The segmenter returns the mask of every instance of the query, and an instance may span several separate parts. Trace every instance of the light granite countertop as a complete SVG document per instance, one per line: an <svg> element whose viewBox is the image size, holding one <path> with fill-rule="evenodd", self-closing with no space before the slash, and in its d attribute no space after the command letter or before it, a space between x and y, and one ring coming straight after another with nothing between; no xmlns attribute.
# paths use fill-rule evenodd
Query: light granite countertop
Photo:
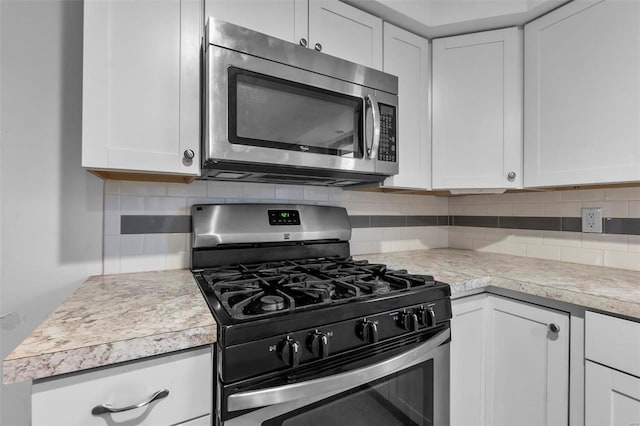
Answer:
<svg viewBox="0 0 640 426"><path fill-rule="evenodd" d="M451 249L424 250L355 256L357 258L385 264L392 269L407 269L409 273L433 275L435 279L450 284L454 296L466 292L491 287L512 290L527 294L640 319L640 272L634 271L507 255Z"/></svg>
<svg viewBox="0 0 640 426"><path fill-rule="evenodd" d="M216 338L216 323L189 270L164 271L90 277L3 361L3 383L10 383L47 377L196 347L213 343Z"/></svg>
<svg viewBox="0 0 640 426"><path fill-rule="evenodd" d="M209 344L216 340L216 324L189 270L177 270L91 277L83 284L18 347L3 362L4 384L49 377ZM354 258L387 264L390 269L406 269L411 273L433 275L436 279L451 284L453 297L493 288L505 289L640 319L640 272L505 255L450 249L434 249L358 256Z"/></svg>

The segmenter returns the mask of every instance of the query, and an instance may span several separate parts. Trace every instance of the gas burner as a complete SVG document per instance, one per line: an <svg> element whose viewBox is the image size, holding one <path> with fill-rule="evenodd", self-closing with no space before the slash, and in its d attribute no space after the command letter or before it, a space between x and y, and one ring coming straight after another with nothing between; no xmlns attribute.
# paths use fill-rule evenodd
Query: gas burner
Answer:
<svg viewBox="0 0 640 426"><path fill-rule="evenodd" d="M284 309L285 305L284 298L280 296L276 295L264 295L259 300L261 304L262 310L266 312L278 311Z"/></svg>

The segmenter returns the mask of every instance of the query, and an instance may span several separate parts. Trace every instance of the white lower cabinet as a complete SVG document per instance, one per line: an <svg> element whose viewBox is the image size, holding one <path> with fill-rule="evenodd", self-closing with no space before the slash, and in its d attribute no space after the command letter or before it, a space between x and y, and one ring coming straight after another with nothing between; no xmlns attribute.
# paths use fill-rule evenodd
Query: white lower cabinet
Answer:
<svg viewBox="0 0 640 426"><path fill-rule="evenodd" d="M603 314L587 312L585 318L585 426L621 426L640 425L640 323Z"/></svg>
<svg viewBox="0 0 640 426"><path fill-rule="evenodd" d="M453 301L451 361L451 425L458 426L485 425L489 426L528 425L567 425L569 418L569 314L559 311L494 295L480 295Z"/></svg>
<svg viewBox="0 0 640 426"><path fill-rule="evenodd" d="M484 425L485 409L485 387L486 343L488 294L482 294L452 301L453 317L451 324L452 338L450 347L451 367L451 385L450 412L451 426L465 426Z"/></svg>
<svg viewBox="0 0 640 426"><path fill-rule="evenodd" d="M640 425L640 378L613 369L587 360L585 364L585 383L586 387L585 396L585 426L621 426Z"/></svg>
<svg viewBox="0 0 640 426"><path fill-rule="evenodd" d="M202 417L201 417L188 421L181 423L175 426L211 426L212 424L211 415L207 415Z"/></svg>
<svg viewBox="0 0 640 426"><path fill-rule="evenodd" d="M211 424L213 367L211 347L199 349L116 366L103 368L34 383L32 394L32 426L102 426L106 425L149 426L168 426L173 425L202 426ZM99 406L116 410L135 406L150 400L157 392L162 392L154 401L138 408L132 408L115 413L93 414Z"/></svg>

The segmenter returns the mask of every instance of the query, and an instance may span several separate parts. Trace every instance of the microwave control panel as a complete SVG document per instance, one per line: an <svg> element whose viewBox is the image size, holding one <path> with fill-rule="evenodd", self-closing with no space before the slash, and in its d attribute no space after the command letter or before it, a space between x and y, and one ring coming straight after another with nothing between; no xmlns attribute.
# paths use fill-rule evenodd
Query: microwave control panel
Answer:
<svg viewBox="0 0 640 426"><path fill-rule="evenodd" d="M396 109L395 107L383 104L379 104L380 110L380 139L378 153L378 159L383 161L396 162L397 158L396 124Z"/></svg>

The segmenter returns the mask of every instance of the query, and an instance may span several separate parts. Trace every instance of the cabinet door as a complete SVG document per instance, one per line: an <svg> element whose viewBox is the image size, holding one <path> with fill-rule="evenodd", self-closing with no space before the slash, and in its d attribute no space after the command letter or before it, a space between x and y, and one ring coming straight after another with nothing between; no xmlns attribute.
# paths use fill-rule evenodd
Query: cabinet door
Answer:
<svg viewBox="0 0 640 426"><path fill-rule="evenodd" d="M174 174L198 175L200 170L200 44L202 24L202 0L132 0L124 1L86 0L84 4L83 91L83 142L82 165L89 168L137 171ZM185 150L192 150L196 157L189 161L184 155Z"/></svg>
<svg viewBox="0 0 640 426"><path fill-rule="evenodd" d="M431 147L429 87L430 75L430 59L429 44L427 40L385 22L384 27L384 53L383 71L398 76L399 80L399 114L398 141L399 173L385 181L385 186L415 189L431 189Z"/></svg>
<svg viewBox="0 0 640 426"><path fill-rule="evenodd" d="M451 321L451 330L452 336L450 348L451 352L450 414L451 426L473 426L484 425L485 407L485 376L487 341L486 337L487 325L487 302L489 297L485 294L452 300L453 317Z"/></svg>
<svg viewBox="0 0 640 426"><path fill-rule="evenodd" d="M309 0L309 48L319 47L322 52L363 65L382 70L382 20L358 9L336 0Z"/></svg>
<svg viewBox="0 0 640 426"><path fill-rule="evenodd" d="M515 27L501 30L437 39L433 41L433 189L488 188L516 188L522 185L522 32Z"/></svg>
<svg viewBox="0 0 640 426"><path fill-rule="evenodd" d="M585 426L627 426L640 424L640 378L626 374L590 361L586 361L585 394Z"/></svg>
<svg viewBox="0 0 640 426"><path fill-rule="evenodd" d="M486 388L486 424L494 426L561 425L568 425L569 387L569 317L567 313L557 311L492 295L489 304L487 367ZM559 328L559 332L555 333L550 330L550 324L556 324Z"/></svg>
<svg viewBox="0 0 640 426"><path fill-rule="evenodd" d="M640 1L574 1L530 23L525 26L525 126L524 185L528 187L616 182L640 179Z"/></svg>
<svg viewBox="0 0 640 426"><path fill-rule="evenodd" d="M205 20L210 16L278 38L299 44L302 39L308 40L308 0L205 0Z"/></svg>

